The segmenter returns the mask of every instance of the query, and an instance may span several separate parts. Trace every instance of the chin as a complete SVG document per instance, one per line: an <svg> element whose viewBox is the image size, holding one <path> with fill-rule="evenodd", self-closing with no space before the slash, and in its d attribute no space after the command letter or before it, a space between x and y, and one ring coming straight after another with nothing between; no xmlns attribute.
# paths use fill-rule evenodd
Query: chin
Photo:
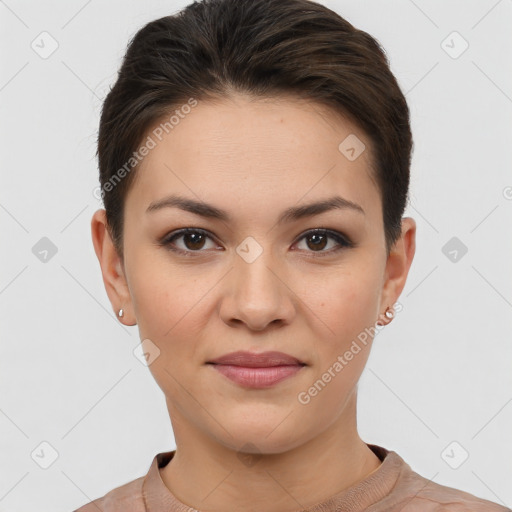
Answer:
<svg viewBox="0 0 512 512"><path fill-rule="evenodd" d="M306 441L304 432L299 432L296 427L295 422L291 421L286 425L287 420L283 421L287 414L283 414L275 422L273 416L271 421L259 421L228 423L222 423L231 436L222 429L217 431L216 440L231 450L242 453L256 454L278 454L286 452L299 446Z"/></svg>
<svg viewBox="0 0 512 512"><path fill-rule="evenodd" d="M249 454L255 456L275 454L281 454L291 450L303 443L298 440L290 439L290 437L276 438L272 440L268 439L258 434L252 435L248 433L246 435L236 438L235 442L232 438L223 440L227 442L226 447L234 451L238 454Z"/></svg>

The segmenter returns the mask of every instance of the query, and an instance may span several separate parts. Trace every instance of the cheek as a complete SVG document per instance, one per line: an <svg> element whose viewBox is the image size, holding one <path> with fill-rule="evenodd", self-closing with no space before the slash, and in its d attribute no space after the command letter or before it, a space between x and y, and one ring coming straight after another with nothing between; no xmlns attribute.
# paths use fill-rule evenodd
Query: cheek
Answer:
<svg viewBox="0 0 512 512"><path fill-rule="evenodd" d="M378 298L380 293L378 271L369 265L362 264L356 267L331 271L328 277L320 282L316 280L303 288L304 301L311 315L321 321L316 322L317 335L324 340L327 345L338 351L343 350L346 345L350 345L351 340L375 324L378 314Z"/></svg>
<svg viewBox="0 0 512 512"><path fill-rule="evenodd" d="M205 302L203 298L211 286L208 279L190 277L190 270L187 266L179 267L170 265L163 256L156 257L152 254L146 255L142 254L132 259L130 291L141 339L148 338L153 340L165 350L176 339L192 337L202 328L205 319L204 308Z"/></svg>
<svg viewBox="0 0 512 512"><path fill-rule="evenodd" d="M174 403L187 403L187 396L182 393L180 384L191 391L194 386L189 369L201 363L200 341L210 314L206 309L208 305L205 295L211 287L204 283L199 285L194 279L174 275L169 277L153 268L145 272L138 272L132 295L141 340L149 339L156 348L158 355L149 365L149 369L158 385Z"/></svg>
<svg viewBox="0 0 512 512"><path fill-rule="evenodd" d="M373 333L372 328L375 324L377 318L374 313L378 305L378 296L375 292L376 285L371 276L353 275L346 275L330 280L325 292L309 295L308 305L323 322L315 322L321 326L314 346L315 356L315 371L306 388L301 389L302 399L297 397L300 407L304 407L304 413L317 418L319 424L328 425L337 418L355 389L369 357Z"/></svg>

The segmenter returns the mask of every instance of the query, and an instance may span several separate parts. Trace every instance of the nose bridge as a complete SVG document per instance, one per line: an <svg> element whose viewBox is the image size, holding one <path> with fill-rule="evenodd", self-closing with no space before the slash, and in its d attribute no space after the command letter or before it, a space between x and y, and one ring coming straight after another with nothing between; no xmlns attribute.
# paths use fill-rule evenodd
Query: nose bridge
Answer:
<svg viewBox="0 0 512 512"><path fill-rule="evenodd" d="M274 274L280 270L274 269L277 261L273 258L271 249L268 247L264 249L261 245L253 240L246 240L237 247L237 257L235 260L234 277L236 281L235 285L238 297L246 302L256 304L263 299L267 302L279 294L280 282Z"/></svg>
<svg viewBox="0 0 512 512"><path fill-rule="evenodd" d="M293 306L287 286L283 283L284 277L280 276L283 267L273 255L270 248L265 248L252 237L248 237L236 249L237 253L234 262L234 267L231 273L230 292L231 299L229 307L225 308L224 313L230 320L237 319L256 329L262 329L268 324L277 320L289 320L293 310Z"/></svg>

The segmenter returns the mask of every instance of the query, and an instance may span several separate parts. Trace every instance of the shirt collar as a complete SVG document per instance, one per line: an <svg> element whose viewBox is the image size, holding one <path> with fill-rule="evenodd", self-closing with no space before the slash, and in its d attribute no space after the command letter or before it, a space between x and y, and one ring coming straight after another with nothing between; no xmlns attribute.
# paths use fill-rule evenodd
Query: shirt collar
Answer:
<svg viewBox="0 0 512 512"><path fill-rule="evenodd" d="M307 509L302 509L302 512L325 512L330 510L340 512L357 512L364 511L367 507L380 501L390 493L397 481L402 468L406 465L402 458L395 452L373 444L366 444L382 462L378 468L361 481L347 489ZM159 453L154 457L149 470L143 482L142 491L146 512L199 512L178 500L165 485L158 470L167 465L175 454L175 450L166 452Z"/></svg>

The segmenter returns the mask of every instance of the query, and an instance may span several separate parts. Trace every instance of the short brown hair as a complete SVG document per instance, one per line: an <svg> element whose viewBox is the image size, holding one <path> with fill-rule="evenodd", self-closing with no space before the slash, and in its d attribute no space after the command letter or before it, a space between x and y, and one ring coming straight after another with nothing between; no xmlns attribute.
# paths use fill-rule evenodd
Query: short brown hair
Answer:
<svg viewBox="0 0 512 512"><path fill-rule="evenodd" d="M123 214L126 195L134 179L136 162L133 155L154 123L191 99L202 100L226 97L235 91L262 98L290 94L325 106L354 121L369 136L373 150L373 174L381 194L387 252L401 235L401 220L408 198L410 163L413 144L407 103L391 70L384 50L372 36L356 28L336 13L324 6L310 0L204 0L194 2L176 14L151 21L141 28L130 41L115 82L103 104L99 128L97 152L100 182L109 230L119 255L123 259ZM123 179L114 180L123 166ZM134 162L128 169L127 162Z"/></svg>

